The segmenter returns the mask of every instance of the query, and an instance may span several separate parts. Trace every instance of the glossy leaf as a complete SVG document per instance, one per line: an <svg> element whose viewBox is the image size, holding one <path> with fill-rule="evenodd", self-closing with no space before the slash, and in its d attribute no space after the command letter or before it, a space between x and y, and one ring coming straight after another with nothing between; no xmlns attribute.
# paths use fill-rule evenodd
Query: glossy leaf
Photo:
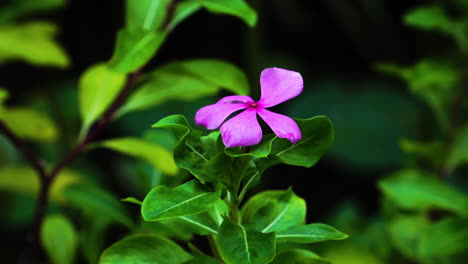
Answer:
<svg viewBox="0 0 468 264"><path fill-rule="evenodd" d="M224 14L232 15L240 18L251 27L255 26L257 19L257 15L256 11L251 8L244 0L199 0L198 2L208 10L213 13Z"/></svg>
<svg viewBox="0 0 468 264"><path fill-rule="evenodd" d="M468 126L463 127L465 128L460 129L454 139L453 147L447 159L447 163L446 166L451 169L454 169L459 165L468 163Z"/></svg>
<svg viewBox="0 0 468 264"><path fill-rule="evenodd" d="M98 212L97 217L106 219L110 221L120 223L128 227L133 227L133 222L123 204L112 194L105 190L89 184L76 184L67 187L64 192L68 203L88 214L92 216Z"/></svg>
<svg viewBox="0 0 468 264"><path fill-rule="evenodd" d="M174 162L171 152L159 145L135 138L126 137L128 138L120 138L108 140L98 143L98 145L104 147L129 155L144 160L149 163L157 169L169 175L174 175L178 173L178 169Z"/></svg>
<svg viewBox="0 0 468 264"><path fill-rule="evenodd" d="M191 101L204 96L216 94L222 87L236 94L248 94L249 90L248 82L244 73L238 68L232 64L223 61L210 59L198 59L171 63L155 70L147 75L143 83L130 97L119 113L121 115L128 112L146 109L160 104L169 100L175 100Z"/></svg>
<svg viewBox="0 0 468 264"><path fill-rule="evenodd" d="M33 109L27 108L18 107L16 108L5 108L0 116L0 120L4 121L8 128L12 130L16 135L22 138L34 141L45 142L49 142L55 140L58 134L58 130L53 120L52 120L46 115Z"/></svg>
<svg viewBox="0 0 468 264"><path fill-rule="evenodd" d="M168 0L140 0L136 2L132 0L126 0L126 27L131 30L136 30L146 32L154 31L160 28L166 16L168 5L171 2Z"/></svg>
<svg viewBox="0 0 468 264"><path fill-rule="evenodd" d="M316 254L310 251L302 249L292 249L285 251L277 255L273 261L272 260L271 264L331 264L331 262L321 258Z"/></svg>
<svg viewBox="0 0 468 264"><path fill-rule="evenodd" d="M47 22L37 22L31 22L20 25L5 25L0 27L0 64L7 62L20 60L34 65L43 66L49 66L63 68L67 67L70 63L67 55L58 43L54 39L54 37L57 32L57 28L54 24Z"/></svg>
<svg viewBox="0 0 468 264"><path fill-rule="evenodd" d="M6 167L0 168L0 189L7 191L21 192L27 194L36 195L39 189L39 177L34 169L24 166L18 166L14 167ZM58 175L53 184L49 196L51 200L63 203L66 201L64 197L64 190L71 185L81 181L82 177L76 173L70 170L64 170Z"/></svg>
<svg viewBox="0 0 468 264"><path fill-rule="evenodd" d="M137 30L122 29L118 32L116 45L113 56L109 64L109 68L115 72L124 73L129 73L138 69L148 62L155 55L165 38L165 33L157 31L151 31L149 32ZM158 2L157 0L152 2Z"/></svg>
<svg viewBox="0 0 468 264"><path fill-rule="evenodd" d="M278 232L276 235L277 242L285 242L308 243L312 243L329 240L340 240L344 239L349 236L345 234L330 226L323 224L307 224L309 225L294 226L286 230Z"/></svg>
<svg viewBox="0 0 468 264"><path fill-rule="evenodd" d="M141 206L142 205L142 201L141 201L134 197L126 197L128 198L121 199L121 201L131 203L136 204Z"/></svg>
<svg viewBox="0 0 468 264"><path fill-rule="evenodd" d="M220 192L212 192L208 187L201 184L195 179L173 189L163 186L159 186L153 189L145 198L142 205L141 211L143 218L147 221L152 221L196 214L207 211L213 206L220 196Z"/></svg>
<svg viewBox="0 0 468 264"><path fill-rule="evenodd" d="M182 221L185 222L190 225L193 232L199 235L208 235L217 234L218 232L218 226L217 224L206 211L202 213L193 215L182 216L178 218L178 221Z"/></svg>
<svg viewBox="0 0 468 264"><path fill-rule="evenodd" d="M302 133L302 138L300 141L293 145L288 140L279 138L273 141L272 149L271 153L275 154L283 163L291 165L310 167L316 164L324 153L330 148L334 138L334 129L330 120L324 116L318 116L308 119L295 119Z"/></svg>
<svg viewBox="0 0 468 264"><path fill-rule="evenodd" d="M83 120L83 130L86 131L92 123L98 119L112 102L124 85L126 77L125 74L117 73L110 70L106 64L96 64L87 69L82 75L79 81L79 99L80 113Z"/></svg>
<svg viewBox="0 0 468 264"><path fill-rule="evenodd" d="M260 143L257 144L247 148L243 147L239 147L227 148L224 150L226 154L232 157L250 156L257 157L267 157L271 152L272 145L274 140L278 138L273 134L268 134L263 137Z"/></svg>
<svg viewBox="0 0 468 264"><path fill-rule="evenodd" d="M468 249L468 220L453 217L449 217L439 221L433 225L422 235L418 250L421 258L429 260L446 257L459 253L466 252Z"/></svg>
<svg viewBox="0 0 468 264"><path fill-rule="evenodd" d="M268 263L275 257L275 237L274 233L263 233L246 229L244 226L236 224L227 219L221 226L217 238L217 242L221 256L227 264L237 264L241 263L250 264L263 264Z"/></svg>
<svg viewBox="0 0 468 264"><path fill-rule="evenodd" d="M148 235L134 235L123 239L115 243L105 250L100 257L99 264L127 264L144 263L181 264L193 257L185 251L177 244L163 237Z"/></svg>
<svg viewBox="0 0 468 264"><path fill-rule="evenodd" d="M61 215L54 215L45 217L41 230L41 238L42 244L52 264L71 264L74 262L74 258L77 246L78 238L77 234L71 222L65 217Z"/></svg>
<svg viewBox="0 0 468 264"><path fill-rule="evenodd" d="M426 174L422 172L414 170L406 170L398 173L379 182L379 187L385 195L397 204L401 208L421 211L433 208L436 208L450 211L466 217L468 214L468 197L450 186L436 179L435 175Z"/></svg>
<svg viewBox="0 0 468 264"><path fill-rule="evenodd" d="M305 224L306 210L306 204L304 200L293 193L291 189L284 191L264 191L252 197L244 206L241 211L242 215L242 223L245 225L263 233L267 233L275 231L280 231L288 229L293 226Z"/></svg>
<svg viewBox="0 0 468 264"><path fill-rule="evenodd" d="M173 30L176 26L201 8L201 4L196 0L187 0L178 4L174 13L173 17L168 26L168 30Z"/></svg>
<svg viewBox="0 0 468 264"><path fill-rule="evenodd" d="M211 159L203 145L200 139L201 132L190 127L184 116L180 115L174 115L162 119L152 126L155 128L162 128L172 132L179 141L174 150L174 159L177 166L187 170L200 180L204 181L209 180L204 173L203 169L206 163Z"/></svg>

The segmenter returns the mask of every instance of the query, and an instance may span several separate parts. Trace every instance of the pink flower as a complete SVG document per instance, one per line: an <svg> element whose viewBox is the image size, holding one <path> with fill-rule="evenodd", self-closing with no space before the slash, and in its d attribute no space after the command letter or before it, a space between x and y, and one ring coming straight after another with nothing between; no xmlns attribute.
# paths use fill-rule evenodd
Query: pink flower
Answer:
<svg viewBox="0 0 468 264"><path fill-rule="evenodd" d="M303 80L300 74L296 72L279 68L268 68L262 71L260 78L261 92L261 98L257 103L250 96L227 96L218 101L216 104L206 106L198 110L195 117L196 124L211 130L216 129L222 124L220 130L223 141L226 147L231 147L248 146L257 144L261 141L262 135L262 131L257 119L257 114L262 118L278 137L285 138L294 144L301 139L301 133L299 128L295 121L289 117L269 111L266 108L274 106L295 97L301 93L303 88ZM242 109L246 109L226 122L223 121L233 113Z"/></svg>

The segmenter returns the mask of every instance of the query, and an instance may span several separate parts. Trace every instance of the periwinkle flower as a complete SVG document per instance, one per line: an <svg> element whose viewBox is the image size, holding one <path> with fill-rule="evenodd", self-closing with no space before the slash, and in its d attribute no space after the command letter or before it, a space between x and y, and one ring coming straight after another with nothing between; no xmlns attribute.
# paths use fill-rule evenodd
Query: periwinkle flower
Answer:
<svg viewBox="0 0 468 264"><path fill-rule="evenodd" d="M206 106L198 110L195 117L195 121L197 125L203 126L210 130L216 129L221 125L220 130L223 142L226 147L231 147L248 146L257 144L261 141L262 135L262 131L256 116L259 115L278 137L285 138L294 144L301 139L301 133L299 128L295 121L287 116L275 113L265 109L274 106L295 97L301 93L303 88L303 80L300 73L280 68L268 68L262 71L260 78L261 92L261 98L257 103L250 96L226 96L214 104ZM245 110L225 122L224 121L230 114L243 109Z"/></svg>

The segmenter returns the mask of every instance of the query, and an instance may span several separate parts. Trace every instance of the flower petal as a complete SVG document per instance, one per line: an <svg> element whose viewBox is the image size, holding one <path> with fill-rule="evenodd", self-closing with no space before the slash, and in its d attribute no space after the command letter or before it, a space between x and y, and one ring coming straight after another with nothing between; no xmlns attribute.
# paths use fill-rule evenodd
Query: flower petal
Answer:
<svg viewBox="0 0 468 264"><path fill-rule="evenodd" d="M260 116L268 125L279 138L285 138L290 141L294 144L299 141L302 137L301 132L298 126L294 120L287 116L275 113L265 109L261 109L257 111Z"/></svg>
<svg viewBox="0 0 468 264"><path fill-rule="evenodd" d="M303 80L301 75L297 72L283 69L279 68L268 68L262 71L260 79L261 91L261 98L259 102L261 103L263 107L270 107L281 103L295 97L301 93L303 88Z"/></svg>
<svg viewBox="0 0 468 264"><path fill-rule="evenodd" d="M247 109L229 120L222 125L220 129L222 139L226 147L231 147L248 146L257 144L261 141L262 135L262 131L256 117L256 111L252 109Z"/></svg>
<svg viewBox="0 0 468 264"><path fill-rule="evenodd" d="M237 95L231 95L233 96L228 96L224 97L217 102L217 104L224 103L238 104L247 103L253 103L254 101L251 97L247 96Z"/></svg>
<svg viewBox="0 0 468 264"><path fill-rule="evenodd" d="M195 116L195 123L198 125L203 126L210 130L218 128L225 119L230 115L236 111L246 108L245 104L218 103L217 104L209 105L202 108L198 110Z"/></svg>

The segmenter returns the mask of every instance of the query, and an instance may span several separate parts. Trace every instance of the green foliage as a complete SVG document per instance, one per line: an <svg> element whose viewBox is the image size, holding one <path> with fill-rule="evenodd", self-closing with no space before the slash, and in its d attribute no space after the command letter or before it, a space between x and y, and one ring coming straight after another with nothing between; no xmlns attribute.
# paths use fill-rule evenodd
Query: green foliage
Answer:
<svg viewBox="0 0 468 264"><path fill-rule="evenodd" d="M199 256L197 256L190 260L186 262L183 263L185 264L218 264L219 262L215 259L214 258L203 255Z"/></svg>
<svg viewBox="0 0 468 264"><path fill-rule="evenodd" d="M247 226L263 233L266 233L285 230L293 226L305 224L306 209L306 205L305 201L293 193L291 189L284 191L268 191L262 192L252 197L245 205L242 209L242 223Z"/></svg>
<svg viewBox="0 0 468 264"><path fill-rule="evenodd" d="M69 59L65 52L57 43L53 38L57 32L57 29L55 25L49 22L39 21L30 22L19 25L6 25L0 26L0 64L3 63L20 60L38 66L50 66L64 68L69 65Z"/></svg>
<svg viewBox="0 0 468 264"><path fill-rule="evenodd" d="M148 32L153 31L160 28L162 24L165 19L168 7L170 1L166 0L141 0L137 2L130 0L126 0L126 28L133 30Z"/></svg>
<svg viewBox="0 0 468 264"><path fill-rule="evenodd" d="M10 130L11 130L17 135L22 138L34 141L43 142L49 142L55 140L58 134L58 130L53 120L48 116L40 112L30 108L20 107L15 107L11 108L4 108L0 112L0 120L4 122Z"/></svg>
<svg viewBox="0 0 468 264"><path fill-rule="evenodd" d="M180 264L192 258L191 255L186 252L179 246L175 243L162 237L150 235L133 235L135 236L130 236L119 241L112 245L103 252L99 260L99 264L123 264L146 263Z"/></svg>
<svg viewBox="0 0 468 264"><path fill-rule="evenodd" d="M0 189L3 190L24 193L32 195L37 195L39 188L39 177L34 169L24 166L14 166L10 167L4 167L0 168ZM65 201L64 192L67 187L78 182L82 181L82 177L74 171L68 170L63 170L55 181L49 193L50 199L57 202L64 203Z"/></svg>
<svg viewBox="0 0 468 264"><path fill-rule="evenodd" d="M447 161L447 167L451 169L455 168L459 165L468 163L468 126L464 126L466 127L460 128L458 132L454 139L453 146L449 154L446 163Z"/></svg>
<svg viewBox="0 0 468 264"><path fill-rule="evenodd" d="M425 59L410 67L403 67L391 64L381 64L377 66L377 69L383 72L397 76L406 81L411 92L422 99L430 106L440 125L443 129L447 129L448 125L448 105L451 103L457 83L460 81L461 75L459 68L455 65L446 61L443 61L431 59Z"/></svg>
<svg viewBox="0 0 468 264"><path fill-rule="evenodd" d="M243 226L232 222L226 219L221 226L217 238L217 243L219 247L219 250L224 261L228 264L236 264L240 263L251 264L265 264L270 262L275 256L275 233L263 233L247 229Z"/></svg>
<svg viewBox="0 0 468 264"><path fill-rule="evenodd" d="M100 219L104 219L108 221L122 224L128 227L133 227L133 222L125 208L119 200L112 194L105 190L89 184L75 184L67 187L64 192L67 202L74 207L79 209L85 213ZM95 213L99 211L99 215Z"/></svg>
<svg viewBox="0 0 468 264"><path fill-rule="evenodd" d="M319 224L311 224L299 226L295 226L283 231L278 232L276 236L277 242L285 242L308 243L312 243L329 240L340 240L344 239L349 236L345 234L330 226L323 224Z"/></svg>
<svg viewBox="0 0 468 264"><path fill-rule="evenodd" d="M271 263L272 264L331 264L331 262L321 258L316 254L310 251L302 249L292 249L279 253Z"/></svg>
<svg viewBox="0 0 468 264"><path fill-rule="evenodd" d="M428 231L429 225L429 221L421 216L401 216L392 220L389 225L388 229L392 240L394 245L399 249L399 251L409 258L415 260L419 258L418 250L420 243L420 239L423 234Z"/></svg>
<svg viewBox="0 0 468 264"><path fill-rule="evenodd" d="M0 24L11 21L29 14L37 12L46 11L64 6L67 0L37 0L33 1L27 0L15 0L10 2L7 4L2 6L2 9L0 13Z"/></svg>
<svg viewBox="0 0 468 264"><path fill-rule="evenodd" d="M213 13L224 14L232 15L240 18L251 27L255 26L257 19L257 15L255 11L243 0L196 0L199 4L206 8L209 11Z"/></svg>
<svg viewBox="0 0 468 264"><path fill-rule="evenodd" d="M197 182L195 179L173 189L171 189L165 186L159 186L153 189L144 199L141 210L143 218L147 221L152 221L196 214L209 210L220 197L220 192L213 192L207 187Z"/></svg>
<svg viewBox="0 0 468 264"><path fill-rule="evenodd" d="M174 15L168 26L168 30L171 30L191 15L201 9L201 4L196 0L187 0L178 4L175 10Z"/></svg>
<svg viewBox="0 0 468 264"><path fill-rule="evenodd" d="M71 264L74 262L74 258L77 245L78 238L75 230L71 222L65 217L61 215L53 215L45 218L43 225L41 229L41 236L42 244L46 251L50 259L52 264Z"/></svg>
<svg viewBox="0 0 468 264"><path fill-rule="evenodd" d="M222 87L236 94L240 94L245 95L249 93L249 87L247 79L244 73L234 65L223 61L210 59L198 59L178 62L173 62L159 68L149 73L144 80L135 93L131 95L127 102L118 113L122 114L133 111L141 110L153 107L167 101L176 99L185 101L194 100L201 97L216 94Z"/></svg>
<svg viewBox="0 0 468 264"><path fill-rule="evenodd" d="M116 45L113 56L109 63L109 68L114 71L122 73L129 73L138 69L148 62L155 54L165 39L165 33L158 31L145 31L137 30L123 29L118 32ZM158 2L157 0L152 2Z"/></svg>
<svg viewBox="0 0 468 264"><path fill-rule="evenodd" d="M83 123L82 134L87 131L94 121L96 121L105 111L116 97L123 86L126 78L124 74L111 71L107 65L102 63L91 66L82 75L79 82L79 100L80 112Z"/></svg>
<svg viewBox="0 0 468 264"><path fill-rule="evenodd" d="M128 138L120 138L108 140L99 143L98 145L104 147L138 158L148 162L157 169L169 175L174 175L178 173L178 169L175 164L172 155L168 150L161 146L147 141L136 138L126 137Z"/></svg>
<svg viewBox="0 0 468 264"><path fill-rule="evenodd" d="M191 230L195 233L199 235L208 235L217 234L219 226L207 212L206 212L198 214L178 217L181 221L186 223L189 224Z"/></svg>
<svg viewBox="0 0 468 264"><path fill-rule="evenodd" d="M453 212L465 217L468 216L468 197L462 193L436 179L435 176L415 170L406 170L397 173L379 182L379 187L384 194L398 205L400 208L421 211L433 208L441 209Z"/></svg>

